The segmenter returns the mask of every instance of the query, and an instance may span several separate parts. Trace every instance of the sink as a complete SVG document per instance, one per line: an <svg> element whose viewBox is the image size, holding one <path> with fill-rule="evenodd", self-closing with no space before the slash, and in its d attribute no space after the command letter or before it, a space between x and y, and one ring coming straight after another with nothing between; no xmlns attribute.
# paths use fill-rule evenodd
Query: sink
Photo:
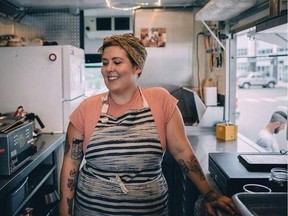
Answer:
<svg viewBox="0 0 288 216"><path fill-rule="evenodd" d="M287 193L278 192L266 193L250 193L245 192L241 193L233 194L232 198L241 215L246 216L283 216L287 216Z"/></svg>

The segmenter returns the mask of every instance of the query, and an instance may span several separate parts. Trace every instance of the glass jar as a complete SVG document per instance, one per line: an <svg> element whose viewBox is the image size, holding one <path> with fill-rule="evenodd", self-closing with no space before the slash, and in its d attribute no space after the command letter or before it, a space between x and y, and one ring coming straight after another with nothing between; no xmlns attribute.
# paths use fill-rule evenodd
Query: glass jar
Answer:
<svg viewBox="0 0 288 216"><path fill-rule="evenodd" d="M283 168L275 168L271 169L271 175L269 179L269 181L273 182L278 184L279 186L284 187L284 186L287 187L288 173L287 169Z"/></svg>

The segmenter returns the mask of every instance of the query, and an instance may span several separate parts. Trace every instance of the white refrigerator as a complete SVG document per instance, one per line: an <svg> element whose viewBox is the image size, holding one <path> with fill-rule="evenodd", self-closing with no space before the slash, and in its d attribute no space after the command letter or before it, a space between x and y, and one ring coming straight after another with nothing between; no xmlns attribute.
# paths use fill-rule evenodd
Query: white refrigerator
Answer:
<svg viewBox="0 0 288 216"><path fill-rule="evenodd" d="M84 77L85 63L84 50L69 45L58 46L42 46L20 47L0 47L0 113L14 112L18 106L23 106L26 113L36 113L46 127L40 130L46 133L60 133L65 132L69 121L68 117L71 113L85 97L85 82ZM36 128L40 128L36 121Z"/></svg>

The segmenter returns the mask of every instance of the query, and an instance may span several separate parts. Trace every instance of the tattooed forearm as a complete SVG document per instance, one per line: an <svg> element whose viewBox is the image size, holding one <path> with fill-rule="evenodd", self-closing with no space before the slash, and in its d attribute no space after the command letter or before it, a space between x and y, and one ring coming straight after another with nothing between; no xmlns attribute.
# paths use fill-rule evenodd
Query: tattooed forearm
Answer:
<svg viewBox="0 0 288 216"><path fill-rule="evenodd" d="M201 180L205 180L205 176L197 160L196 155L195 157L194 155L190 157L190 161L187 161L185 164L185 161L181 159L177 161L179 162L178 163L181 169L187 174L191 171L192 172L198 174L200 176Z"/></svg>
<svg viewBox="0 0 288 216"><path fill-rule="evenodd" d="M189 173L189 169L188 168L185 164L184 160L180 160L182 159L178 160L178 164L180 167L185 173L186 174L188 174Z"/></svg>
<svg viewBox="0 0 288 216"><path fill-rule="evenodd" d="M68 212L69 215L72 215L73 199L74 198L68 199L70 198L67 198Z"/></svg>
<svg viewBox="0 0 288 216"><path fill-rule="evenodd" d="M81 160L83 156L83 150L82 148L83 144L83 140L78 140L80 139L73 138L72 142L71 157L73 159L77 160Z"/></svg>
<svg viewBox="0 0 288 216"><path fill-rule="evenodd" d="M66 156L69 151L70 149L69 141L68 143L68 139L66 136L65 147L64 149L64 153Z"/></svg>
<svg viewBox="0 0 288 216"><path fill-rule="evenodd" d="M213 202L218 200L221 196L220 194L212 189L211 190L207 192L204 196L204 200L207 202Z"/></svg>
<svg viewBox="0 0 288 216"><path fill-rule="evenodd" d="M196 173L200 176L202 180L205 180L205 176L195 155L193 155L190 157L190 161L188 163L190 166L190 170L195 173Z"/></svg>
<svg viewBox="0 0 288 216"><path fill-rule="evenodd" d="M71 192L72 191L76 188L75 187L77 182L78 176L79 171L78 171L74 169L70 171L70 178L68 178L68 181L67 186Z"/></svg>

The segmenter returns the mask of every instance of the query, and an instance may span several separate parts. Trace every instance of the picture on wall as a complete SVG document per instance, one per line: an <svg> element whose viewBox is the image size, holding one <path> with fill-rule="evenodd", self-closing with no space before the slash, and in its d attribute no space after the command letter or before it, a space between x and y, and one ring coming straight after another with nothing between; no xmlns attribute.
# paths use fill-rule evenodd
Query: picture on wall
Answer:
<svg viewBox="0 0 288 216"><path fill-rule="evenodd" d="M166 45L166 28L163 28L154 27L150 28L141 28L140 33L141 34L140 37L145 47L165 47Z"/></svg>

